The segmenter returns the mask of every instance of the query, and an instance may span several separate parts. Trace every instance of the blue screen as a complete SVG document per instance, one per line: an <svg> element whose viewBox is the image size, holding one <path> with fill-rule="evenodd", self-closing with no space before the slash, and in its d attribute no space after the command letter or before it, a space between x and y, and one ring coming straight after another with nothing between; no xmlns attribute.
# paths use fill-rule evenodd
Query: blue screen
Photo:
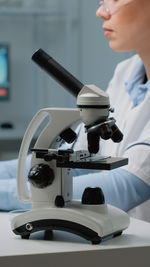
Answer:
<svg viewBox="0 0 150 267"><path fill-rule="evenodd" d="M9 97L9 68L8 51L8 46L6 45L1 45L0 43L0 100L7 100Z"/></svg>

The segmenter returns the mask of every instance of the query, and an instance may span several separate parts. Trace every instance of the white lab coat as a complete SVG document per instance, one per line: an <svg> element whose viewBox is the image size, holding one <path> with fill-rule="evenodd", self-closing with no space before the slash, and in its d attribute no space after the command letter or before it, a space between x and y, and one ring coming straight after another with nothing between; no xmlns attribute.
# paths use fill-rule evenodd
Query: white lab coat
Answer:
<svg viewBox="0 0 150 267"><path fill-rule="evenodd" d="M120 143L115 143L110 140L105 141L101 140L100 151L101 155L106 155L126 157L129 158L129 165L122 167L122 168L132 173L141 179L145 182L150 185L150 90L148 90L144 99L139 105L133 108L133 103L128 93L125 88L125 84L130 78L131 74L141 60L138 55L134 55L134 56L118 64L113 77L108 87L107 91L109 95L110 99L111 106L114 107L115 111L112 115L116 119L116 123L119 128L124 134L124 140ZM136 208L129 212L132 216L141 219L150 221L150 199ZM83 146L83 134L80 134L82 138L78 140L78 145L77 143L75 148ZM128 149L126 148L131 147Z"/></svg>
<svg viewBox="0 0 150 267"><path fill-rule="evenodd" d="M132 173L150 185L150 120L150 90L147 91L145 98L139 105L132 109L133 104L130 97L128 93L125 89L125 83L129 78L133 70L141 59L136 55L131 58L119 64L116 69L114 76L108 88L108 93L110 97L110 101L111 105L115 108L115 112L114 117L116 118L118 126L124 135L124 139L121 143L117 144L113 143L110 141L103 143L101 149L101 153L111 154L117 156L129 157L129 165L122 167L122 168ZM150 199L140 205L129 212L130 215L137 218L145 220L150 221ZM126 148L130 146L132 147L127 150Z"/></svg>

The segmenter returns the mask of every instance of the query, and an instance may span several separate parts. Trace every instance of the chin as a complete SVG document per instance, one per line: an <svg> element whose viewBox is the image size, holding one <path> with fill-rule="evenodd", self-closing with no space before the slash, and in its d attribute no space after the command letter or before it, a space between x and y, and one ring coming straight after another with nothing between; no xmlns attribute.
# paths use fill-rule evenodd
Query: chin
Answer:
<svg viewBox="0 0 150 267"><path fill-rule="evenodd" d="M110 40L109 45L110 48L115 52L121 53L132 52L133 50L126 45L124 44L120 44L116 42Z"/></svg>

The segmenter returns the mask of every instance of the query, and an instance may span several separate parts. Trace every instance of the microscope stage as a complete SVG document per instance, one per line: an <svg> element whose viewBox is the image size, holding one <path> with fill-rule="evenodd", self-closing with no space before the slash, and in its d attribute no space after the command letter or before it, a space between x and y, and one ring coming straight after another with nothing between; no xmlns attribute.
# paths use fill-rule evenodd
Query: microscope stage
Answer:
<svg viewBox="0 0 150 267"><path fill-rule="evenodd" d="M110 170L121 167L128 164L128 160L127 158L111 157L110 157L103 160L97 161L99 160L95 161L91 159L91 161L79 161L81 162L65 161L66 162L57 161L57 167L67 168L71 168L73 169L77 168L82 169L87 169L104 170Z"/></svg>

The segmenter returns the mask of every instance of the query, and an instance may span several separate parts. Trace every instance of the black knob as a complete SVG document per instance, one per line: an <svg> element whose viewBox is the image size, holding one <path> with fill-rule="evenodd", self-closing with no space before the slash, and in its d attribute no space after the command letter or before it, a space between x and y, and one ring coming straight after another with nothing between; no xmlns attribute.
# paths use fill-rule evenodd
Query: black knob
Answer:
<svg viewBox="0 0 150 267"><path fill-rule="evenodd" d="M62 208L60 207L64 207L64 203L65 204L63 196L59 195L57 195L55 199L55 204L56 206Z"/></svg>
<svg viewBox="0 0 150 267"><path fill-rule="evenodd" d="M33 185L38 188L44 188L52 184L52 183L54 179L54 174L53 170L48 166L50 165L44 164L38 164L34 166L30 169L28 176L29 182Z"/></svg>
<svg viewBox="0 0 150 267"><path fill-rule="evenodd" d="M91 205L97 205L104 204L105 202L104 195L102 189L98 187L93 188L89 187L85 188L85 189L82 196L82 204Z"/></svg>
<svg viewBox="0 0 150 267"><path fill-rule="evenodd" d="M70 128L65 129L62 133L61 131L60 137L68 143L70 144L70 143L74 142L77 137L76 133Z"/></svg>

